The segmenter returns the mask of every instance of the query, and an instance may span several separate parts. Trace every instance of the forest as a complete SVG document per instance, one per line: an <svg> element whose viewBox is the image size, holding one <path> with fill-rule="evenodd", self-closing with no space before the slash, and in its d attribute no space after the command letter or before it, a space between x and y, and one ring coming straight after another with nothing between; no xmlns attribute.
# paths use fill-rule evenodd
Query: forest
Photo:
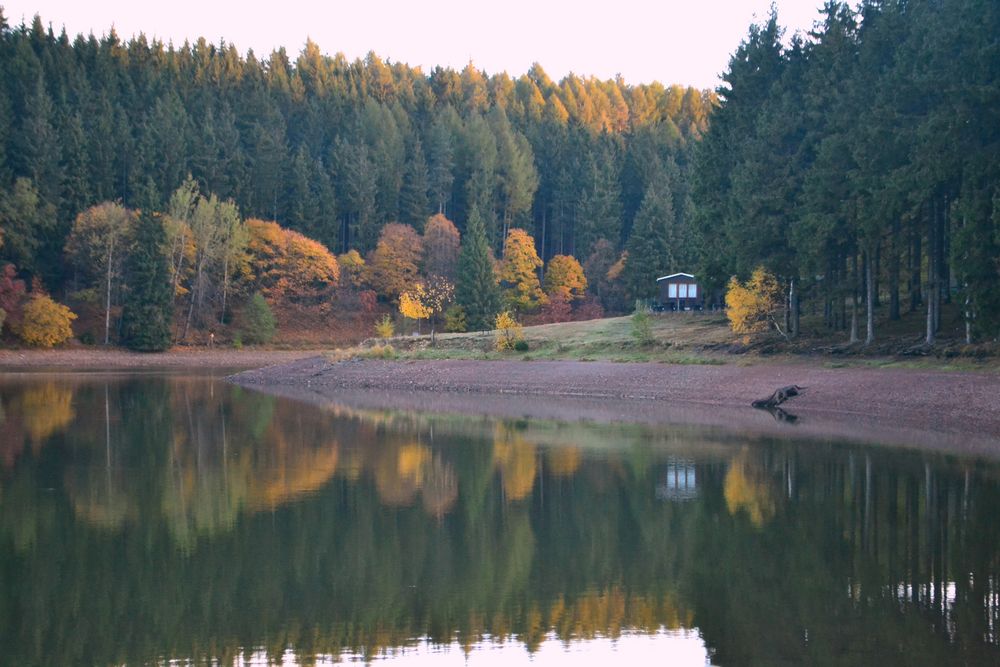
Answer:
<svg viewBox="0 0 1000 667"><path fill-rule="evenodd" d="M856 11L845 3L827 2L813 32L784 39L776 16L753 28L734 55L719 92L722 99L697 150L692 187L700 271L708 282L721 287L733 274L745 278L760 266L783 284L790 314L787 334L797 334L799 302L804 297L831 329L848 331L851 342L858 341L862 313L866 321L865 342L875 341L877 321L898 320L905 312L926 311L926 345L933 344L942 325L942 305L954 304L967 341L996 338L1000 330L1000 99L1000 6L988 0L865 0Z"/></svg>
<svg viewBox="0 0 1000 667"><path fill-rule="evenodd" d="M430 216L441 215L463 236L472 217L480 217L486 252L501 257L511 230L523 230L532 242L530 262L539 264L557 255L588 258L596 252L602 275L619 257L648 191L654 190L670 227L684 227L692 209L687 188L691 148L706 128L715 93L676 86L640 85L569 76L556 84L539 65L518 78L481 72L471 63L460 72L439 67L428 73L369 54L363 61L327 56L311 41L294 60L282 49L264 58L203 40L177 47L140 36L123 43L112 30L102 37L57 35L37 17L30 25L0 26L0 159L2 258L17 267L17 277L72 302L85 288L102 294L98 310L116 312L127 297L129 278L108 262L63 262L76 220L93 206L111 201L130 211L165 212L165 226L177 218L169 203L182 184L193 183L204 198L232 204L236 218L271 221L325 245L330 251L370 260L387 228L395 222L421 235ZM175 281L176 337L184 340L193 303L195 329L225 318L226 251L218 249L231 234L219 220L190 250L197 285ZM525 287L532 308L544 301L537 284ZM93 239L105 258L111 256L106 232ZM260 285L251 284L237 298L247 299ZM399 297L378 289L380 301ZM364 287L387 281L372 275Z"/></svg>
<svg viewBox="0 0 1000 667"><path fill-rule="evenodd" d="M556 83L537 64L520 76L436 67L431 72L369 56L352 62L309 41L294 59L282 48L264 57L203 39L177 46L139 35L123 42L112 29L102 36L58 34L37 15L29 25L10 26L0 13L0 296L6 329L43 346L75 334L87 342L120 342L148 350L179 342L268 339L277 321L300 320L368 336L379 313L396 312L455 330L489 328L503 309L530 323L630 311L637 300L655 297L655 277L688 270L715 294L755 273L768 277L777 327L788 339L797 335L802 310L820 317L828 332L855 340L875 341L876 323L926 311L926 344L933 344L944 316L961 318L967 341L995 339L1000 329L1000 45L1000 8L987 0L866 0L859 7L828 1L809 34L785 35L776 13L748 30L715 91L568 75ZM56 319L64 325L60 336L44 330Z"/></svg>

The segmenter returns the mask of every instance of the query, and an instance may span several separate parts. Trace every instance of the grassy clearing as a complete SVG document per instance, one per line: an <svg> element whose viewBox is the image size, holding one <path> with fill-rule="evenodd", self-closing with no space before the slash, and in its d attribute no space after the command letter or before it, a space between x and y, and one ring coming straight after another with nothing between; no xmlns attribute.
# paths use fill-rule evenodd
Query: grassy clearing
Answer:
<svg viewBox="0 0 1000 667"><path fill-rule="evenodd" d="M724 315L715 313L665 313L651 316L651 339L643 344L634 337L631 316L526 327L522 331L530 349L525 352L496 352L494 333L438 334L433 341L429 335L396 337L385 341L371 339L355 347L330 353L333 360L357 358L431 360L502 360L544 361L551 360L599 361L623 363L645 362L684 365L708 365L731 364L747 366L765 363L805 362L828 368L889 368L1000 372L1000 356L981 346L971 351L952 336L933 349L914 354L909 351L920 340L921 316L916 312L900 322L885 323L877 345L867 348L859 344L846 345L844 332L828 332L815 317L804 317L801 338L789 343L775 333L755 336L752 340L731 333Z"/></svg>
<svg viewBox="0 0 1000 667"><path fill-rule="evenodd" d="M528 361L561 360L631 362L652 362L672 364L701 364L714 365L726 363L726 353L710 350L711 346L726 345L732 338L722 317L715 315L691 314L665 314L652 317L652 341L645 345L633 339L631 317L622 317L525 327L523 333L529 348L527 352L496 352L494 332L478 332L462 334L438 334L432 344L430 336L397 337L388 341L400 358L428 360L457 359L471 360L496 359L518 359ZM385 344L369 340L354 349L338 351L336 358L372 358L372 350Z"/></svg>

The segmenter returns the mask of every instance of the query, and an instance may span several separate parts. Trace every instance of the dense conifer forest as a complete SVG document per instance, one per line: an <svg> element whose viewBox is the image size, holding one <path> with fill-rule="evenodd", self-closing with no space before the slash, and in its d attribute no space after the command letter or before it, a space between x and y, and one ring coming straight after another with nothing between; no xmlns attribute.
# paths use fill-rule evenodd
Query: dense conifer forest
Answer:
<svg viewBox="0 0 1000 667"><path fill-rule="evenodd" d="M168 276L173 288L173 339L224 325L255 295L314 304L334 297L339 309L372 312L420 283L421 295L442 279L463 309L447 321L486 327L498 307L551 319L630 309L634 299L654 297L656 276L675 271L695 272L711 291L762 266L782 288L788 337L796 335L801 302L822 313L827 326L856 338L867 313L867 340L875 340L876 317L896 319L909 310L926 310L928 344L940 328L941 303L958 303L970 338L996 338L1000 316L1000 7L989 0L865 0L859 7L829 1L810 34L784 35L777 15L748 29L716 91L570 76L556 82L538 64L519 76L435 67L429 72L369 55L362 61L327 55L311 40L295 58L281 48L265 57L222 43L165 44L140 35L123 42L112 29L101 36L58 33L41 18L13 27L0 15L0 244L0 305L12 330L22 326L19 304L35 291L101 313L105 342L146 335L122 330L130 291L143 292L146 275ZM163 225L166 268L142 272L132 253L158 254L141 246L136 223ZM548 264L587 274L564 285L544 280ZM477 287L492 264L499 284Z"/></svg>

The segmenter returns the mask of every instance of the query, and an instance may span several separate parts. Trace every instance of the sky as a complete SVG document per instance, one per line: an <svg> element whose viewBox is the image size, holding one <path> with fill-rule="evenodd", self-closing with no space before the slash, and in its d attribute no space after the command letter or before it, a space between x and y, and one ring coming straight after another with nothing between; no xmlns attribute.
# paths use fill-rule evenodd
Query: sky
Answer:
<svg viewBox="0 0 1000 667"><path fill-rule="evenodd" d="M9 24L17 25L37 14L58 33L64 26L72 37L78 33L104 35L113 24L122 40L140 33L179 45L202 36L214 43L233 42L242 53L251 48L261 57L282 45L295 56L310 37L325 54L344 53L350 61L373 51L384 59L422 67L426 73L437 65L461 69L470 61L489 74L506 71L516 78L536 62L556 81L570 72L607 79L619 74L630 84L658 81L713 89L751 23L766 19L772 0L499 0L486 3L473 0L340 0L285 0L278 2L215 0L174 0L167 2L121 0L0 0ZM780 23L788 28L787 35L811 28L823 0L775 0Z"/></svg>

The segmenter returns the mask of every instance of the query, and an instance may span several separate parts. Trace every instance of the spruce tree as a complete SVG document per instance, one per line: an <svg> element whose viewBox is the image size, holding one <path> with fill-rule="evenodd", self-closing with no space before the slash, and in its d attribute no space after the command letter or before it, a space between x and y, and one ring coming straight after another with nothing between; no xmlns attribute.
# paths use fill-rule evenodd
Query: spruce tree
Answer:
<svg viewBox="0 0 1000 667"><path fill-rule="evenodd" d="M163 252L166 241L165 229L158 214L143 212L137 225L135 245L128 259L126 270L128 286L123 312L123 339L126 346L137 351L157 352L169 348L171 341L172 297L167 259Z"/></svg>
<svg viewBox="0 0 1000 667"><path fill-rule="evenodd" d="M623 276L629 296L635 298L652 298L656 293L656 279L673 267L673 258L670 235L674 222L674 216L669 188L664 177L660 176L654 179L646 193L635 219L633 230L626 247L628 253Z"/></svg>
<svg viewBox="0 0 1000 667"><path fill-rule="evenodd" d="M493 261L482 218L477 208L473 208L470 212L463 244L459 255L456 294L456 303L465 310L467 326L471 330L482 330L492 328L494 315L500 310L500 293L494 276Z"/></svg>

